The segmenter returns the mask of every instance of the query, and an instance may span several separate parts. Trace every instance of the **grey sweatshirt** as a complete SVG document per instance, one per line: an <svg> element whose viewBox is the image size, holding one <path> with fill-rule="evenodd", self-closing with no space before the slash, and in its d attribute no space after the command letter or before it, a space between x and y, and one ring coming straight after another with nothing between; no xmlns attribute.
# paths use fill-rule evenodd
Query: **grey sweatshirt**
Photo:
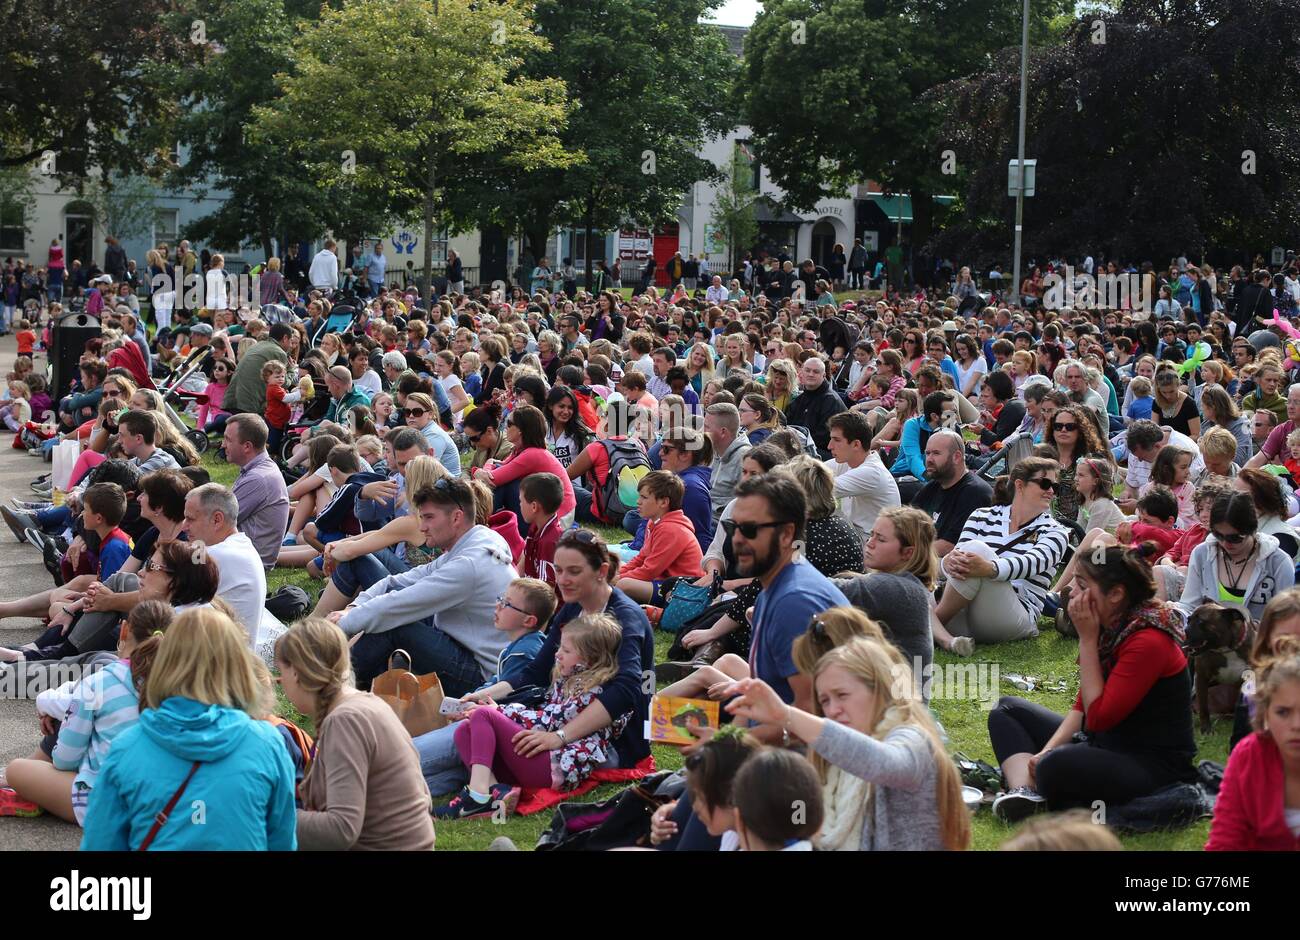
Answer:
<svg viewBox="0 0 1300 940"><path fill-rule="evenodd" d="M502 536L483 526L474 526L450 550L426 565L383 579L356 597L355 607L340 620L340 626L348 636L363 632L379 633L432 617L436 626L476 656L485 679L496 671L498 655L506 644L506 636L494 627L495 603L516 576L511 553Z"/></svg>
<svg viewBox="0 0 1300 940"><path fill-rule="evenodd" d="M1295 581L1294 564L1272 535L1261 532L1256 534L1258 553L1251 576L1245 586L1245 605L1252 620L1258 621L1267 603L1279 593L1293 586ZM1217 572L1218 556L1217 540L1212 533L1191 552L1183 593L1177 604L1185 616L1190 616L1200 604L1208 601L1221 602Z"/></svg>
<svg viewBox="0 0 1300 940"><path fill-rule="evenodd" d="M825 721L821 733L811 747L835 767L874 784L875 792L870 814L864 818L861 846L862 851L940 851L946 849L942 842L936 790L937 770L935 758L926 736L916 728L903 725L892 729L882 741L831 721Z"/></svg>
<svg viewBox="0 0 1300 940"><path fill-rule="evenodd" d="M932 683L925 681L933 656L933 642L930 615L930 594L911 572L897 573L875 572L851 578L832 580L851 603L881 625L887 636L903 653L918 680L927 706Z"/></svg>

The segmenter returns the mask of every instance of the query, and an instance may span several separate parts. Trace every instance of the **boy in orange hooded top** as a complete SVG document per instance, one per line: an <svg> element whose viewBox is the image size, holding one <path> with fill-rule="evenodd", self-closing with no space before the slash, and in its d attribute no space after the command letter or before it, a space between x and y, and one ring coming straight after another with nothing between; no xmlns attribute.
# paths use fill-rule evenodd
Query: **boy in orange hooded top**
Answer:
<svg viewBox="0 0 1300 940"><path fill-rule="evenodd" d="M647 522L645 542L643 550L622 569L617 587L638 603L663 606L662 580L673 577L699 577L702 554L692 522L681 510L685 489L683 482L673 474L663 470L647 473L638 486L638 512Z"/></svg>

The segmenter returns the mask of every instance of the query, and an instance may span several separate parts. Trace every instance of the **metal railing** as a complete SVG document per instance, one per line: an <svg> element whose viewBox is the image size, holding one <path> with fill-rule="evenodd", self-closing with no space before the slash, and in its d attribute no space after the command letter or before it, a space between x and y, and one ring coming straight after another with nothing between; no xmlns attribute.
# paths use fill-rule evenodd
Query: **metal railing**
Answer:
<svg viewBox="0 0 1300 940"><path fill-rule="evenodd" d="M385 277L385 285L390 288L403 288L413 285L418 286L424 278L424 267L412 269L401 268L387 271ZM462 266L462 275L466 286L478 285L479 281L479 267ZM433 267L434 277L446 276L446 264L435 264Z"/></svg>

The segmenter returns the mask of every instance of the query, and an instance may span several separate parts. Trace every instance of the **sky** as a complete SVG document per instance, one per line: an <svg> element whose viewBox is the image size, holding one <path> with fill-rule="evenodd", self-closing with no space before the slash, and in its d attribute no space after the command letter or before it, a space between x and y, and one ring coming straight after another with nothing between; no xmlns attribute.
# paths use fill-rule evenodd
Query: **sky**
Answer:
<svg viewBox="0 0 1300 940"><path fill-rule="evenodd" d="M722 4L706 19L723 25L738 26L752 26L761 6L760 0L723 0Z"/></svg>

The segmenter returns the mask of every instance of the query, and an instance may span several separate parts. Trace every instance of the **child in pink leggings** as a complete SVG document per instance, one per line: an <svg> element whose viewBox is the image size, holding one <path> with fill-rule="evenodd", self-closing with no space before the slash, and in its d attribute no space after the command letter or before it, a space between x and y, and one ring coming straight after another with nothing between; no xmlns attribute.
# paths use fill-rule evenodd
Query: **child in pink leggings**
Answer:
<svg viewBox="0 0 1300 940"><path fill-rule="evenodd" d="M583 782L606 758L609 744L616 731L608 726L577 740L569 740L562 729L591 704L604 683L617 676L622 629L612 617L603 613L582 615L563 626L550 687L543 705L536 710L519 704L469 703L454 737L459 754L471 773L468 785L445 806L434 810L435 817L453 819L493 813L503 802L509 812L518 796L517 787L571 789ZM527 752L540 745L536 752L524 757L517 749Z"/></svg>

